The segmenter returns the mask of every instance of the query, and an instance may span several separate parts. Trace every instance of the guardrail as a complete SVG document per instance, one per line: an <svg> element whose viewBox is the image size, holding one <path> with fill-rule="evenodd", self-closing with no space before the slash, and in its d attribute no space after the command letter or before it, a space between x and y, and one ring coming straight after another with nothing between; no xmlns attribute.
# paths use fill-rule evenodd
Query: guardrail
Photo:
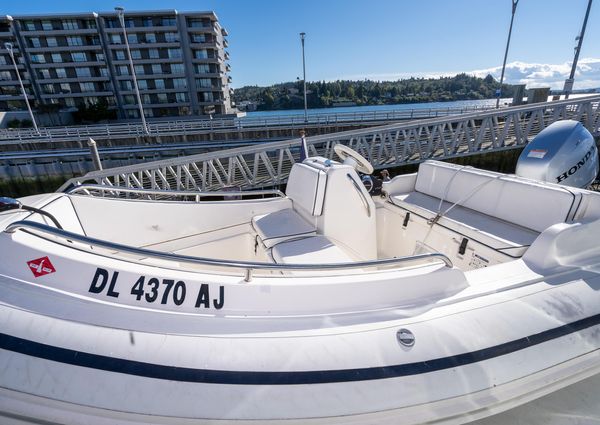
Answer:
<svg viewBox="0 0 600 425"><path fill-rule="evenodd" d="M303 115L282 115L236 118L213 119L177 120L172 121L148 122L149 134L145 133L141 124L136 122L112 124L59 127L43 127L39 129L40 134L36 133L34 129L0 129L0 145L13 145L17 148L24 143L41 143L86 141L90 137L96 140L172 136L183 136L195 134L209 133L221 130L237 131L247 129L267 129L283 126L302 127L306 125L330 125L338 123L371 123L412 119L420 119L460 114L467 112L480 111L490 107L466 106L464 107L401 109L376 111L317 113L310 113L306 122Z"/></svg>
<svg viewBox="0 0 600 425"><path fill-rule="evenodd" d="M310 155L332 158L334 146L339 143L349 146L367 158L376 169L418 163L428 159L442 159L517 148L525 145L533 137L553 122L564 119L573 119L582 122L596 136L600 136L600 96L589 97L507 108L417 121L405 122L306 138ZM289 140L242 147L93 172L70 180L58 191L89 182L108 186L147 189L208 191L231 187L243 189L275 186L285 182L293 164L300 159L300 139Z"/></svg>
<svg viewBox="0 0 600 425"><path fill-rule="evenodd" d="M18 230L31 230L43 232L64 240L63 246L77 241L87 247L99 247L107 249L113 252L122 252L146 258L146 257L178 262L208 266L239 269L244 270L244 282L251 282L254 270L290 271L296 270L309 271L316 271L320 273L324 270L345 270L389 266L412 262L425 261L433 259L442 261L446 267L452 268L453 264L448 257L440 253L429 253L410 256L376 260L341 263L307 264L281 264L257 262L224 260L189 256L134 247L94 238L67 231L32 221L23 220L9 224L4 231L8 233L13 233Z"/></svg>

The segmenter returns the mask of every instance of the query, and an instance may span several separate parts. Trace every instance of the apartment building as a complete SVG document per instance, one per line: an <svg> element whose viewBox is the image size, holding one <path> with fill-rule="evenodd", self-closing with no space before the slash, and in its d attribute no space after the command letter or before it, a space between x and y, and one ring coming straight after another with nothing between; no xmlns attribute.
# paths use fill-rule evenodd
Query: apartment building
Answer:
<svg viewBox="0 0 600 425"><path fill-rule="evenodd" d="M139 110L122 28L116 12L59 15L0 16L0 110L24 110L25 103L9 52L4 44L12 43L15 58L28 98L33 105L59 105L65 108L105 103L121 118L139 118ZM140 91L144 114L148 117L159 117L233 113L229 73L226 32L219 24L217 16L212 12L178 12L174 10L155 11L125 11L125 27Z"/></svg>

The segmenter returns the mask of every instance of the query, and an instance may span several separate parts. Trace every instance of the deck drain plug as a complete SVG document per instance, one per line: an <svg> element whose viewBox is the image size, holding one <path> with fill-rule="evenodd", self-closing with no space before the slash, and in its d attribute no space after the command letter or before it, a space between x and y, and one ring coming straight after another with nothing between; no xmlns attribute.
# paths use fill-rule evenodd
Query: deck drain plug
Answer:
<svg viewBox="0 0 600 425"><path fill-rule="evenodd" d="M408 347L412 347L415 343L415 336L410 330L403 328L398 330L396 335L397 337L398 342L402 345Z"/></svg>

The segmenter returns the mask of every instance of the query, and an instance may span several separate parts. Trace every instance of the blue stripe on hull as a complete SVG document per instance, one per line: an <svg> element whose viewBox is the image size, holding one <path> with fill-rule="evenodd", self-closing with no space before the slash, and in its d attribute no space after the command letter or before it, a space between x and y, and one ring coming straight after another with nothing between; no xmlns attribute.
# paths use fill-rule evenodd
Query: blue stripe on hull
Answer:
<svg viewBox="0 0 600 425"><path fill-rule="evenodd" d="M0 348L6 350L34 357L66 364L106 371L156 379L186 382L240 385L290 385L335 383L383 379L414 375L438 371L471 364L498 357L534 346L600 324L600 314L522 338L476 351L419 362L395 365L354 369L306 371L236 371L197 369L162 365L106 356L78 351L44 344L0 333Z"/></svg>

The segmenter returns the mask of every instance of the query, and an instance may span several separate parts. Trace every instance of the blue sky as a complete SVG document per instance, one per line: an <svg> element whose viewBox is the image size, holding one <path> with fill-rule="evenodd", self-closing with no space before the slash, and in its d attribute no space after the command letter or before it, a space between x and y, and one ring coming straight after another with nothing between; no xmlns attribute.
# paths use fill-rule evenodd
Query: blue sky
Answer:
<svg viewBox="0 0 600 425"><path fill-rule="evenodd" d="M390 80L412 76L425 76L468 72L483 76L487 71L499 76L510 18L511 0L305 0L296 2L288 0L210 0L202 1L172 0L168 2L155 0L63 0L54 2L31 0L24 2L3 2L2 13L17 15L21 14L112 10L117 4L131 10L175 8L181 11L196 10L214 10L229 33L231 74L234 87L252 84L262 85L293 80L302 74L299 32L306 31L307 80L364 79ZM579 33L588 0L519 0L508 60L507 82L526 82L530 85L561 85L569 71L576 37ZM600 0L592 7L580 60L581 65L574 88L600 87Z"/></svg>

